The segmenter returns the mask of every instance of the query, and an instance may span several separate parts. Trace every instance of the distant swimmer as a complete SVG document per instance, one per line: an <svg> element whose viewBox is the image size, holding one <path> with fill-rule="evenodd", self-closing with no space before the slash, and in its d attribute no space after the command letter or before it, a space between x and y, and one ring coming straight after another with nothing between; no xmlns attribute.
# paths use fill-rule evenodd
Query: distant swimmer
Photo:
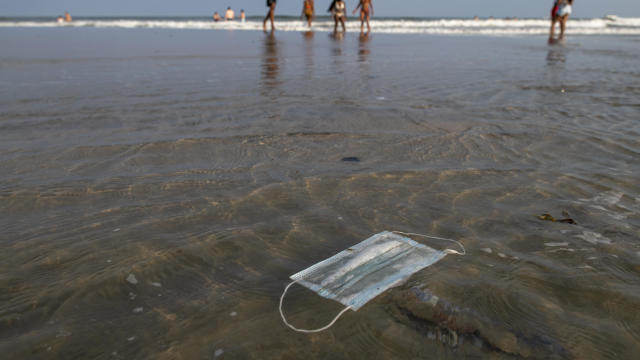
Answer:
<svg viewBox="0 0 640 360"><path fill-rule="evenodd" d="M215 12L213 16L213 20L216 22L218 22L222 19L221 18L218 12Z"/></svg>
<svg viewBox="0 0 640 360"><path fill-rule="evenodd" d="M235 14L231 7L228 7L225 13L225 21L232 21L234 20Z"/></svg>
<svg viewBox="0 0 640 360"><path fill-rule="evenodd" d="M58 16L57 21L59 23L63 23L64 21L64 20L63 16Z"/></svg>
<svg viewBox="0 0 640 360"><path fill-rule="evenodd" d="M368 33L371 31L370 24L370 18L373 14L374 11L372 3L372 0L360 0L360 1L356 8L354 9L353 13L354 15L357 11L359 7L360 9L361 32L362 34L364 31L364 26L365 20L367 25Z"/></svg>
<svg viewBox="0 0 640 360"><path fill-rule="evenodd" d="M559 40L563 40L567 21L569 17L572 12L572 8L573 0L556 0L552 9L551 16L551 25L550 30L549 43L554 43L555 26L558 21L560 24L560 33Z"/></svg>
<svg viewBox="0 0 640 360"><path fill-rule="evenodd" d="M72 22L72 18L70 14L66 11L65 12L65 22Z"/></svg>
<svg viewBox="0 0 640 360"><path fill-rule="evenodd" d="M268 32L266 30L266 24L270 19L271 26L271 30L275 32L274 20L274 16L276 5L276 0L267 0L266 3L267 7L269 7L269 10L263 22L263 28L264 32Z"/></svg>
<svg viewBox="0 0 640 360"><path fill-rule="evenodd" d="M304 0L303 4L303 8L302 11L307 20L308 26L310 29L312 26L312 21L314 17L314 0Z"/></svg>
<svg viewBox="0 0 640 360"><path fill-rule="evenodd" d="M340 22L344 33L346 30L345 24L346 18L346 6L344 0L335 0L332 4L330 8L329 8L333 15L335 23L334 28L334 33L338 33L337 32L338 23Z"/></svg>
<svg viewBox="0 0 640 360"><path fill-rule="evenodd" d="M244 23L246 21L246 17L245 12L242 8L241 10L240 15L240 21Z"/></svg>

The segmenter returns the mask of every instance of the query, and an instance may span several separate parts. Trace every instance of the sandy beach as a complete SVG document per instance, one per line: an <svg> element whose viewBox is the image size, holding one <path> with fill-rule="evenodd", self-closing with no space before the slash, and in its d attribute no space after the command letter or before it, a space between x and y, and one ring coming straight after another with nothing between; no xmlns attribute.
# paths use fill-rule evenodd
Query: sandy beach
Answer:
<svg viewBox="0 0 640 360"><path fill-rule="evenodd" d="M640 41L637 36L571 36L564 45L547 46L545 35L471 36L412 34L331 35L327 32L275 32L216 30L91 28L5 28L0 28L0 331L0 352L8 359L312 359L487 358L634 359L640 350L640 120ZM408 282L381 295L356 312L347 312L331 330L315 335L295 334L281 323L277 303L289 276L386 229L428 234L461 240L467 249L466 257L449 257L411 277ZM299 287L291 291L285 308L291 320L303 328L325 325L342 307ZM575 224L539 220L540 214L573 218Z"/></svg>

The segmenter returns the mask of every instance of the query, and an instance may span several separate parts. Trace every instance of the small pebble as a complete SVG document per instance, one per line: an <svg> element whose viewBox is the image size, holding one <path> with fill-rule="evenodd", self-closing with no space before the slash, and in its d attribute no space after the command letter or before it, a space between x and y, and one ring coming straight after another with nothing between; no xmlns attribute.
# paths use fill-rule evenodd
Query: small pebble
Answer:
<svg viewBox="0 0 640 360"><path fill-rule="evenodd" d="M342 221L343 219L344 218L340 216L339 218L338 216L338 220ZM640 252L639 253L640 255Z"/></svg>
<svg viewBox="0 0 640 360"><path fill-rule="evenodd" d="M506 258L506 255L503 253L498 253L498 256L502 258Z"/></svg>
<svg viewBox="0 0 640 360"><path fill-rule="evenodd" d="M127 339L130 343L131 342L134 341L136 338L136 336L132 336Z"/></svg>
<svg viewBox="0 0 640 360"><path fill-rule="evenodd" d="M143 307L138 307L133 309L133 313L141 313L143 311Z"/></svg>
<svg viewBox="0 0 640 360"><path fill-rule="evenodd" d="M563 89L562 88L561 93L565 93L566 91L567 90Z"/></svg>
<svg viewBox="0 0 640 360"><path fill-rule="evenodd" d="M162 284L157 282L152 282L151 285L155 287L162 287Z"/></svg>
<svg viewBox="0 0 640 360"><path fill-rule="evenodd" d="M215 350L214 354L214 358L216 358L220 356L224 353L224 350L220 349L216 349L218 350Z"/></svg>
<svg viewBox="0 0 640 360"><path fill-rule="evenodd" d="M131 292L130 291L129 296L130 300L136 300L134 299L138 296L137 295Z"/></svg>
<svg viewBox="0 0 640 360"><path fill-rule="evenodd" d="M134 285L135 285L139 282L133 274L129 274L129 275L126 279L126 281Z"/></svg>
<svg viewBox="0 0 640 360"><path fill-rule="evenodd" d="M479 249L482 251L489 254L493 254L491 253L493 252L491 248L481 248L483 249Z"/></svg>
<svg viewBox="0 0 640 360"><path fill-rule="evenodd" d="M105 262L110 263L113 261L110 259L109 259Z"/></svg>
<svg viewBox="0 0 640 360"><path fill-rule="evenodd" d="M114 232L118 232L122 229L119 228L117 228L112 231Z"/></svg>
<svg viewBox="0 0 640 360"><path fill-rule="evenodd" d="M237 312L234 311L230 313L230 316L233 317L237 316Z"/></svg>
<svg viewBox="0 0 640 360"><path fill-rule="evenodd" d="M378 96L380 97L376 97L376 99L382 101L382 100L386 100L386 98L382 96Z"/></svg>
<svg viewBox="0 0 640 360"><path fill-rule="evenodd" d="M357 157L345 157L340 160L343 162L360 162L360 159Z"/></svg>

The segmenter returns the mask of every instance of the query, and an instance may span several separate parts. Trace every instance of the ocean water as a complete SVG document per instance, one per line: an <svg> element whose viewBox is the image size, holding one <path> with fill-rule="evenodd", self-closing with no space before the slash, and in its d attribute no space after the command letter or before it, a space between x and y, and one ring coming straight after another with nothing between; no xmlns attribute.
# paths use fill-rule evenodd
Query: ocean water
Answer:
<svg viewBox="0 0 640 360"><path fill-rule="evenodd" d="M510 18L506 19L494 18L473 19L455 18L372 18L371 23L374 33L464 35L484 35L503 36L542 35L549 33L549 20L538 18ZM129 17L122 18L110 17L95 17L93 18L75 18L72 23L57 23L56 18L0 18L0 28L8 27L31 28L86 27L104 28L147 29L236 30L262 30L262 17L249 17L245 23L239 21L227 22L213 22L211 18L203 17ZM611 15L603 18L572 19L567 32L572 35L640 35L640 18L628 18ZM307 25L299 17L287 16L277 16L277 28L282 31L307 31ZM334 20L327 16L318 16L314 23L314 31L333 31ZM347 22L348 30L359 30L360 24L355 15Z"/></svg>
<svg viewBox="0 0 640 360"><path fill-rule="evenodd" d="M0 28L0 274L0 351L6 359L316 359L483 358L634 359L640 351L640 66L640 38L601 29L594 35L576 35L573 20L566 43L548 46L544 29L491 37L481 31L466 35L374 34L282 31L267 35L259 31L212 30L133 26L81 26L81 20L72 26L13 25ZM406 283L382 294L356 312L347 312L331 329L317 335L296 334L282 324L277 305L289 276L384 230L395 230L458 239L467 248L467 256L451 256L413 275ZM290 322L303 329L324 326L342 309L338 304L294 286L283 306ZM573 219L574 224L541 220L541 214Z"/></svg>

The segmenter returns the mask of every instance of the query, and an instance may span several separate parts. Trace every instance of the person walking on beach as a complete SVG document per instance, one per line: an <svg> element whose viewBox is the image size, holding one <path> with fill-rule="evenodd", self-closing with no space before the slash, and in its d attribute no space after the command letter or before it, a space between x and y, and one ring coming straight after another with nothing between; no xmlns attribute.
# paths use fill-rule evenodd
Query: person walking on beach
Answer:
<svg viewBox="0 0 640 360"><path fill-rule="evenodd" d="M364 31L364 24L366 20L368 32L369 34L371 30L370 25L370 18L373 14L374 10L373 9L372 0L360 0L360 1L356 8L354 9L353 13L354 15L357 11L359 7L360 9L361 32L362 34Z"/></svg>
<svg viewBox="0 0 640 360"><path fill-rule="evenodd" d="M269 7L269 10L263 22L263 30L266 34L266 24L270 19L272 33L274 30L275 32L274 20L274 16L276 5L276 0L267 0L266 3L267 7Z"/></svg>
<svg viewBox="0 0 640 360"><path fill-rule="evenodd" d="M346 3L342 0L335 0L331 5L329 10L333 15L335 23L334 28L334 33L338 33L337 32L338 23L340 22L343 30L343 33L346 32L345 22L346 18Z"/></svg>
<svg viewBox="0 0 640 360"><path fill-rule="evenodd" d="M312 26L312 22L314 15L314 0L304 0L303 5L303 9L302 11L307 20L308 26L310 29Z"/></svg>
<svg viewBox="0 0 640 360"><path fill-rule="evenodd" d="M564 35L567 21L569 17L572 12L572 8L573 0L556 0L553 7L551 15L551 25L550 30L549 43L554 43L555 27L556 23L560 22L560 34L559 39L561 42L564 38Z"/></svg>
<svg viewBox="0 0 640 360"><path fill-rule="evenodd" d="M235 14L231 7L228 7L225 13L225 21L232 21L234 20Z"/></svg>

